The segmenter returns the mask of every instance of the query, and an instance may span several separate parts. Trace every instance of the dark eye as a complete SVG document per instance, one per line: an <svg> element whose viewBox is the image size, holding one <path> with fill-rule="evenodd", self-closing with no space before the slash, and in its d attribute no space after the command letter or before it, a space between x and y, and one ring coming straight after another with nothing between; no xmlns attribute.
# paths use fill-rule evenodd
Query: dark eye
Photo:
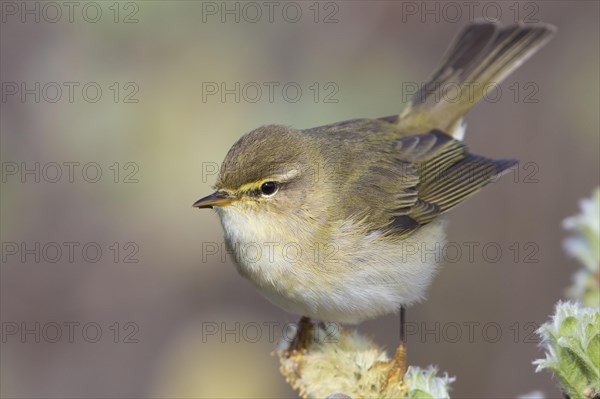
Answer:
<svg viewBox="0 0 600 399"><path fill-rule="evenodd" d="M275 194L278 189L278 187L277 183L272 181L268 181L268 182L263 183L260 188L262 194L266 196L270 196L274 194Z"/></svg>

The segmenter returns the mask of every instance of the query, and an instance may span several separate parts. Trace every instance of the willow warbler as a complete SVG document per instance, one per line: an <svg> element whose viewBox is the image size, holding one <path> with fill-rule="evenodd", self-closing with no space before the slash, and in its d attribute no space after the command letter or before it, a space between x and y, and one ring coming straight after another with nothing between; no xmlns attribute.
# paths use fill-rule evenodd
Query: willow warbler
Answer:
<svg viewBox="0 0 600 399"><path fill-rule="evenodd" d="M495 160L470 153L462 138L464 130L462 118L492 84L497 84L547 42L556 30L550 25L512 25L504 28L492 23L474 23L467 26L456 38L436 71L414 96L405 110L399 115L374 119L355 119L303 130L281 125L269 125L257 128L240 138L228 152L219 173L214 193L197 201L193 207L215 209L223 226L226 244L233 254L239 272L253 283L270 300L289 312L322 320L351 323L393 312L423 299L436 271L438 260L430 251L445 242L443 215L515 164L514 160Z"/></svg>

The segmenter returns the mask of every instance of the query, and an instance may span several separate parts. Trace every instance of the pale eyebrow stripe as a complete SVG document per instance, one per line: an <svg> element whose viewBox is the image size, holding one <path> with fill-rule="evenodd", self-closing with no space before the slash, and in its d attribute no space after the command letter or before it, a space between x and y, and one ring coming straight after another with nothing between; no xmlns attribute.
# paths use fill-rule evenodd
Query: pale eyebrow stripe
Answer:
<svg viewBox="0 0 600 399"><path fill-rule="evenodd" d="M292 180L300 175L300 171L297 169L291 169L283 173L277 174L273 174L267 177L257 181L244 184L239 187L237 191L244 191L253 188L258 187L265 182L270 181L282 182L286 182Z"/></svg>

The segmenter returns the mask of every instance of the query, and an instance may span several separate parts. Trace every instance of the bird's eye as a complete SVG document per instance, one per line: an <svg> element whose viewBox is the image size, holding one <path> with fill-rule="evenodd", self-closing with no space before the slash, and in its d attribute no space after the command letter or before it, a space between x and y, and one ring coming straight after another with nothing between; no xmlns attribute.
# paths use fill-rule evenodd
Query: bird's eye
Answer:
<svg viewBox="0 0 600 399"><path fill-rule="evenodd" d="M269 181L264 183L263 183L260 188L262 194L266 196L270 196L275 194L277 192L278 188L277 182Z"/></svg>

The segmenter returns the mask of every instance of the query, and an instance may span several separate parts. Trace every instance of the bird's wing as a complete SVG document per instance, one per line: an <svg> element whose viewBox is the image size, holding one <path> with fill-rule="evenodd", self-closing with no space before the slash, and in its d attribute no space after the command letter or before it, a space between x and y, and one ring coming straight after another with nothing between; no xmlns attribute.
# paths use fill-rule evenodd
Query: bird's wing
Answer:
<svg viewBox="0 0 600 399"><path fill-rule="evenodd" d="M465 144L438 130L433 130L426 134L404 137L393 142L392 157L384 157L386 161L377 160L371 161L354 186L364 190L363 196L357 195L357 199L364 198L362 204L366 207L365 220L373 230L378 230L397 238L404 238L475 193L497 176L517 162L512 160L492 160L469 153Z"/></svg>

